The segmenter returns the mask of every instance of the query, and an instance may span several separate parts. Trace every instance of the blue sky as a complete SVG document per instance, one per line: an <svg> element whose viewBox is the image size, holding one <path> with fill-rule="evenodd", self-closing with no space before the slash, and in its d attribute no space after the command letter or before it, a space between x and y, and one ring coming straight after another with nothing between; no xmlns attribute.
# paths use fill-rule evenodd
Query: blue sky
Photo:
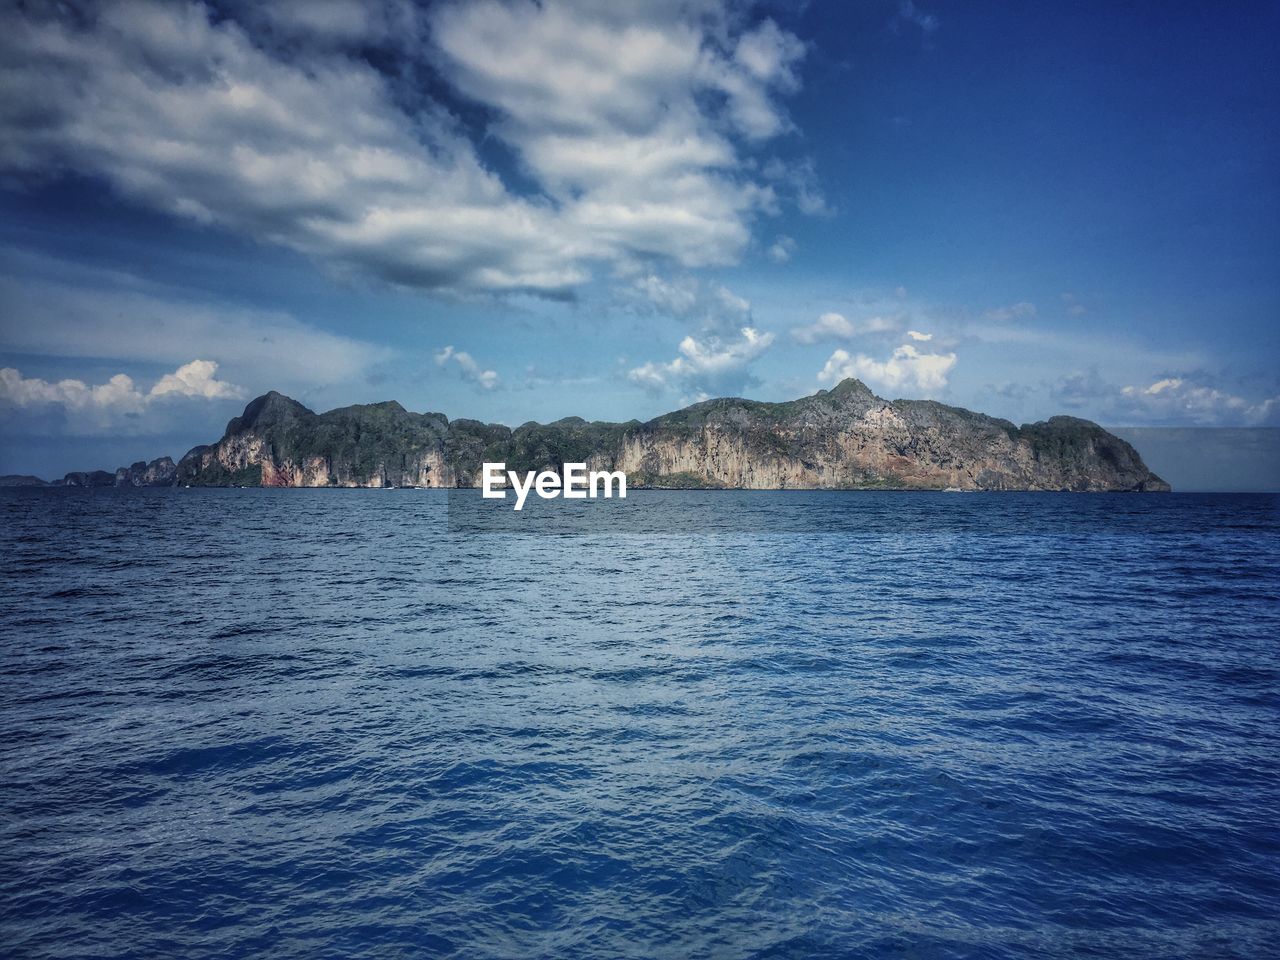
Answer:
<svg viewBox="0 0 1280 960"><path fill-rule="evenodd" d="M855 3L600 2L335 3L98 3L63 12L0 14L0 471L53 474L181 452L216 437L249 397L277 388L318 409L394 397L410 408L516 424L574 414L601 419L646 418L709 395L787 400L857 375L885 397L931 397L1024 422L1066 412L1114 426L1273 426L1279 423L1280 195L1274 46L1280 5Z"/></svg>

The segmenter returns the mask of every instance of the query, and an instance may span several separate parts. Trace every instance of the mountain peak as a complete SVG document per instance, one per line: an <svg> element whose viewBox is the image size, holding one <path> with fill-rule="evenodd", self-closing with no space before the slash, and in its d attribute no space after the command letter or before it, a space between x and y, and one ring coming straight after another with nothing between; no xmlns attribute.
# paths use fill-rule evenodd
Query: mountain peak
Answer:
<svg viewBox="0 0 1280 960"><path fill-rule="evenodd" d="M855 395L869 397L875 397L874 392L862 381L856 378L850 377L841 381L831 388L828 395L835 396Z"/></svg>
<svg viewBox="0 0 1280 960"><path fill-rule="evenodd" d="M281 424L301 417L314 416L313 412L302 404L276 391L272 390L248 403L240 416L233 419L228 425L227 430L228 434L242 430L257 429L267 426Z"/></svg>

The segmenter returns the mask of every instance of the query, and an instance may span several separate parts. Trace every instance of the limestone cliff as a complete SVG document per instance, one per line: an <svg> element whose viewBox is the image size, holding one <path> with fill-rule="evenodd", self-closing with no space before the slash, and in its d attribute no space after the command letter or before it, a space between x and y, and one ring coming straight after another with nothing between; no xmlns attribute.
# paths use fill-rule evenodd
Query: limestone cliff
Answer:
<svg viewBox="0 0 1280 960"><path fill-rule="evenodd" d="M70 472L60 480L53 481L51 485L74 487L102 487L125 486L133 487L152 486L173 486L178 468L170 457L164 456L148 462L138 461L127 467L122 467L113 472L103 470Z"/></svg>
<svg viewBox="0 0 1280 960"><path fill-rule="evenodd" d="M166 456L155 459L149 463L141 461L136 462L129 467L118 468L115 474L115 486L164 486L173 484L176 476L176 465L170 457Z"/></svg>
<svg viewBox="0 0 1280 960"><path fill-rule="evenodd" d="M710 400L646 422L592 423L576 418L515 428L407 411L397 402L353 406L318 414L274 391L251 402L216 444L194 448L177 464L170 482L195 485L464 487L477 485L482 461L502 461L515 470L555 468L568 461L627 471L633 486L758 488L1165 491L1169 485L1151 473L1133 447L1091 422L1064 416L1024 426L931 401L883 400L858 381L848 379L831 390L786 403L764 403L739 399Z"/></svg>
<svg viewBox="0 0 1280 960"><path fill-rule="evenodd" d="M846 380L834 388L790 403L769 404L740 400L712 400L657 419L628 434L618 459L618 467L660 486L667 477L682 485L746 488L863 488L987 490L1164 491L1169 486L1149 471L1133 447L1089 421L1064 416L1017 428L1013 423L931 401L885 401L857 380Z"/></svg>
<svg viewBox="0 0 1280 960"><path fill-rule="evenodd" d="M178 462L175 481L181 484L310 487L460 486L454 464L459 459L450 442L456 432L443 415L409 413L398 402L353 406L318 415L293 400L273 391L251 402L240 417L231 420L222 439L212 445L195 447Z"/></svg>

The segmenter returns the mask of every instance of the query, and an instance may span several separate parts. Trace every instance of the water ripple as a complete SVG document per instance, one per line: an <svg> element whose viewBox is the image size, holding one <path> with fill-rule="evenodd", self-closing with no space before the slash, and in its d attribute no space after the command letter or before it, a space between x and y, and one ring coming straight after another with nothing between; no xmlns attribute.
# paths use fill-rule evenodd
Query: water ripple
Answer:
<svg viewBox="0 0 1280 960"><path fill-rule="evenodd" d="M1280 658L1280 528L1276 497L1149 497L653 494L637 515L653 530L485 536L449 529L446 498L427 491L0 491L0 744L0 945L12 957L815 957L1268 956L1280 940Z"/></svg>

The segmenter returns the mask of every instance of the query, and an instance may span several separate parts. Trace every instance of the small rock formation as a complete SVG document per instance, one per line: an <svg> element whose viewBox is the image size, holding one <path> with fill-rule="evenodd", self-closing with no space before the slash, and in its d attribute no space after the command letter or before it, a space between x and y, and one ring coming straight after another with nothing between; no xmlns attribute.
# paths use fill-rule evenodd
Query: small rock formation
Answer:
<svg viewBox="0 0 1280 960"><path fill-rule="evenodd" d="M632 486L708 488L1120 491L1167 491L1170 486L1150 471L1132 446L1092 422L1065 416L1023 426L932 401L886 400L852 378L829 390L782 404L738 399L709 400L646 422L606 423L571 417L550 424L526 423L516 429L433 413L410 413L395 401L347 407L319 414L274 391L251 401L216 443L192 448L175 466L168 457L107 473L68 474L62 484L83 486L200 485L306 487L475 487L484 461L502 461L515 471L557 469L565 462L585 462L591 470L625 470Z"/></svg>
<svg viewBox="0 0 1280 960"><path fill-rule="evenodd" d="M122 467L113 472L101 470L69 472L60 480L55 480L47 485L53 486L78 487L135 487L154 486L161 487L174 485L178 468L170 457L164 456L150 462L138 461L128 467ZM18 478L36 481L36 485L45 485L44 481L37 478ZM0 485L4 485L4 478L0 478Z"/></svg>
<svg viewBox="0 0 1280 960"><path fill-rule="evenodd" d="M54 481L53 485L73 487L108 487L115 486L115 474L102 470L67 473L61 481Z"/></svg>

